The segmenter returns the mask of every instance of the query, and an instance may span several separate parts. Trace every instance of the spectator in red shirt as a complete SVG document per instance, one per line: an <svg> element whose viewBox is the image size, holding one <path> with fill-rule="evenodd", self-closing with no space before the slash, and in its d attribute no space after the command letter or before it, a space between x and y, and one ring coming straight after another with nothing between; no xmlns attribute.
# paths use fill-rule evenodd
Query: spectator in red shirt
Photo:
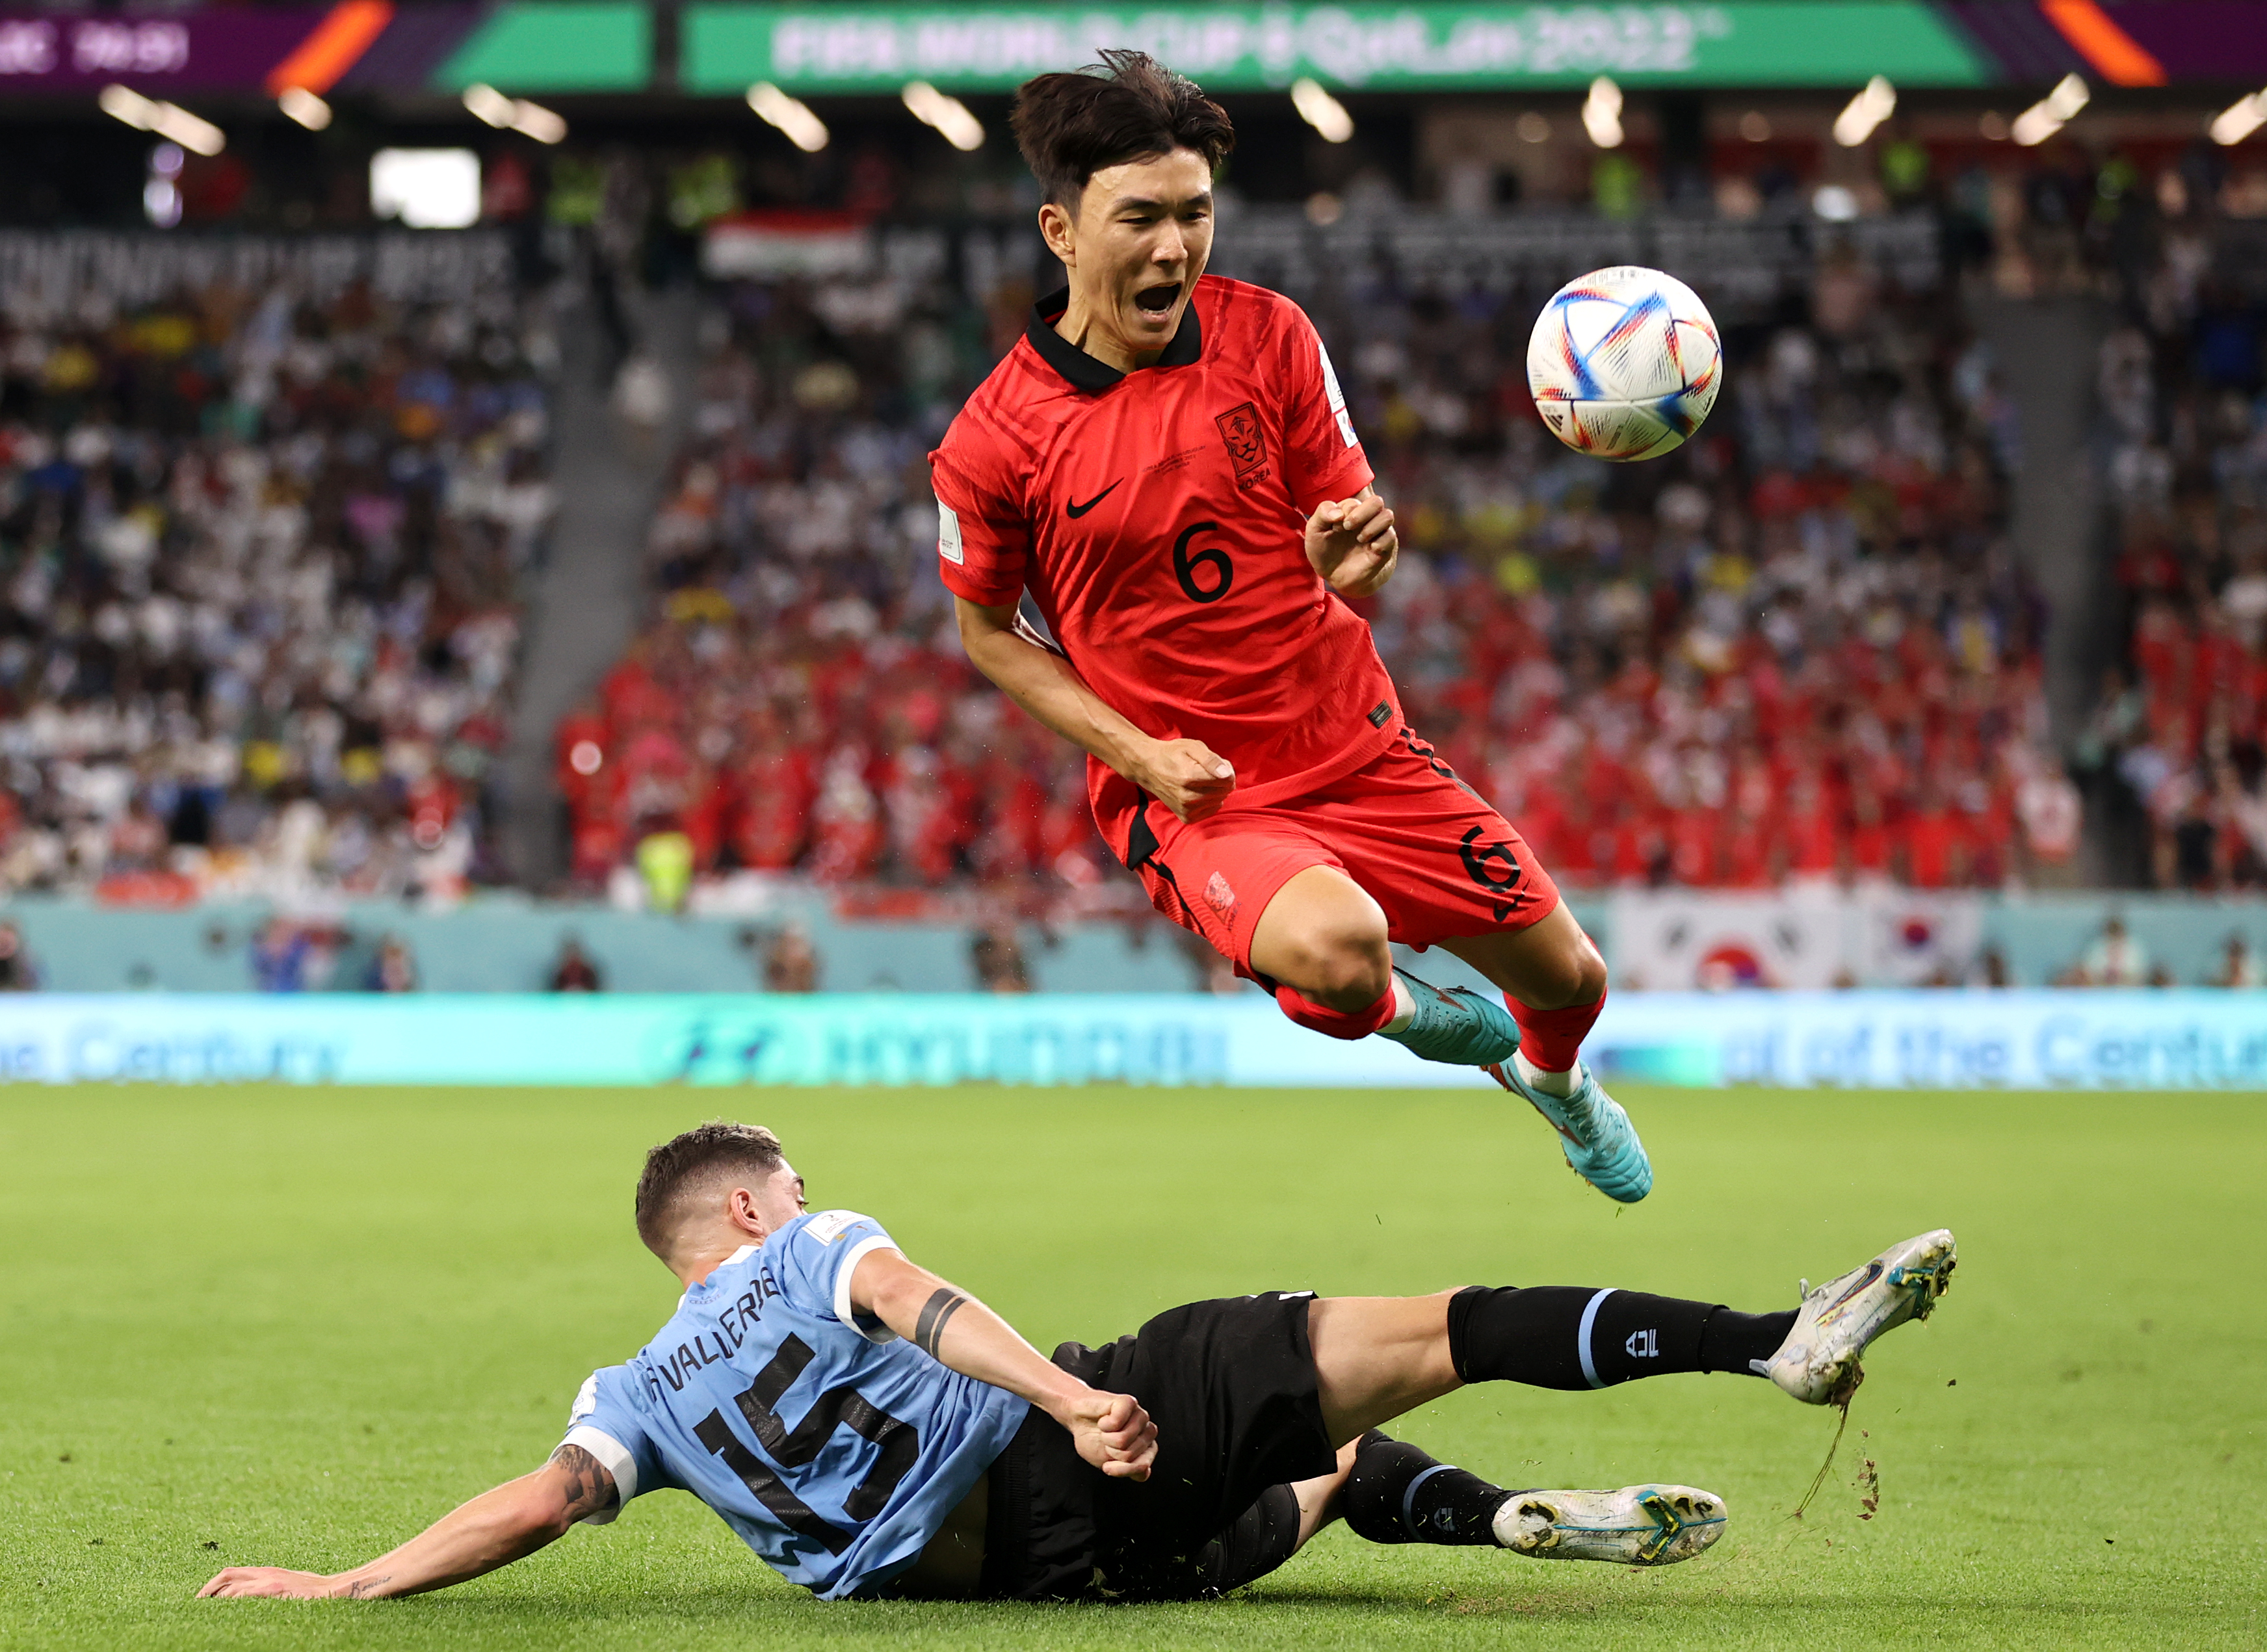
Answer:
<svg viewBox="0 0 2267 1652"><path fill-rule="evenodd" d="M1853 789L1849 827L1845 845L1849 880L1860 883L1887 881L1891 872L1892 838L1878 795L1867 785Z"/></svg>
<svg viewBox="0 0 2267 1652"><path fill-rule="evenodd" d="M1970 853L1963 825L1945 800L1940 789L1932 782L1925 784L1919 804L1904 817L1900 833L1900 858L1905 883L1919 888L1937 889L1961 886L1967 883Z"/></svg>

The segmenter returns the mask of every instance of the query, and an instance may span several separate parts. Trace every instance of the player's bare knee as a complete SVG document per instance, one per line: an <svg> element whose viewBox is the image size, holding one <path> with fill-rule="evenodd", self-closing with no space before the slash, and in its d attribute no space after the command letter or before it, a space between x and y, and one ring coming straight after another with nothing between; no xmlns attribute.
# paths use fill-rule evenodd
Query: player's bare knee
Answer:
<svg viewBox="0 0 2267 1652"><path fill-rule="evenodd" d="M1391 956L1383 926L1340 922L1320 925L1302 939L1301 953L1306 979L1294 983L1309 997L1329 1008L1352 1013L1374 1004L1391 986Z"/></svg>
<svg viewBox="0 0 2267 1652"><path fill-rule="evenodd" d="M1341 958L1325 976L1326 985L1322 988L1321 1000L1330 1007L1352 1014L1377 1002L1390 990L1391 979L1390 958L1381 964L1362 956Z"/></svg>
<svg viewBox="0 0 2267 1652"><path fill-rule="evenodd" d="M1566 1002L1567 1007L1596 1003L1607 990L1609 980L1607 966L1593 943L1584 936L1574 963L1574 979Z"/></svg>
<svg viewBox="0 0 2267 1652"><path fill-rule="evenodd" d="M1530 963L1516 995L1531 1008L1546 1011L1596 1002L1608 988L1608 969L1594 944L1578 930L1570 943Z"/></svg>

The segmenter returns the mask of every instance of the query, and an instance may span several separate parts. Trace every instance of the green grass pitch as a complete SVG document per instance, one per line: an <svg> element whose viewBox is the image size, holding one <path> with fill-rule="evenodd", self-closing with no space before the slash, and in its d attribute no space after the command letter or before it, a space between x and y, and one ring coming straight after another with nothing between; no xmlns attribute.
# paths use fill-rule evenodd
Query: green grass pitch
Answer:
<svg viewBox="0 0 2267 1652"><path fill-rule="evenodd" d="M1661 1178L1645 1205L1619 1210L1568 1176L1538 1120L1479 1094L1229 1091L534 1092L12 1087L0 1092L0 1636L5 1647L595 1648L1563 1646L2247 1645L2267 1643L2267 1098L2232 1096L1631 1092ZM1671 1377L1590 1396L1474 1388L1404 1421L1400 1432L1507 1485L1603 1485L1672 1477L1726 1495L1732 1532L1710 1555L1657 1574L1522 1560L1494 1552L1367 1546L1338 1528L1254 1590L1213 1605L1144 1608L819 1604L778 1581L689 1498L658 1494L505 1572L438 1595L398 1603L197 1602L193 1590L227 1562L338 1569L378 1553L467 1495L541 1462L588 1370L630 1354L671 1309L677 1289L630 1230L629 1188L646 1145L720 1110L779 1128L816 1201L877 1214L916 1258L980 1293L1039 1344L1113 1336L1174 1302L1274 1287L1381 1294L1471 1282L1621 1284L1767 1308L1914 1230L1948 1223L1962 1239L1962 1270L1933 1321L1893 1333L1874 1353L1833 1474L1806 1518L1787 1516L1824 1454L1834 1421L1742 1378ZM1855 1477L1877 1465L1880 1510L1863 1521Z"/></svg>

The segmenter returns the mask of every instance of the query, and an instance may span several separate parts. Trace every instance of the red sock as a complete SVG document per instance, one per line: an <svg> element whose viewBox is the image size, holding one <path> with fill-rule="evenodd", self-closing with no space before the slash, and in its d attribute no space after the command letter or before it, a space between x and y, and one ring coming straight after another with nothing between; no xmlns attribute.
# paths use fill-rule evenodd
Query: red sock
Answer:
<svg viewBox="0 0 2267 1652"><path fill-rule="evenodd" d="M1333 1038L1352 1040L1374 1033L1392 1019L1395 1010L1395 995L1390 986L1376 1002L1364 1010L1353 1012L1339 1012L1312 1002L1290 986L1280 986L1276 990L1276 999L1286 1016L1296 1024Z"/></svg>
<svg viewBox="0 0 2267 1652"><path fill-rule="evenodd" d="M1591 1003L1549 1010L1533 1009L1506 995L1506 1005L1522 1032L1521 1053L1536 1068L1559 1073L1572 1069L1578 1059L1581 1044L1601 1012L1606 997L1603 990L1598 999Z"/></svg>

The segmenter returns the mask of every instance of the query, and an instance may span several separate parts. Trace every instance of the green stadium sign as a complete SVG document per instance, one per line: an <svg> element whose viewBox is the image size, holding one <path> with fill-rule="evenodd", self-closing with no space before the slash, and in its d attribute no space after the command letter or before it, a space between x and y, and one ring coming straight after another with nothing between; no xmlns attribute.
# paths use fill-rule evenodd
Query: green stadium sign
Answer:
<svg viewBox="0 0 2267 1652"><path fill-rule="evenodd" d="M652 81L654 16L642 0L508 0L481 11L477 23L429 77L434 89L458 92L473 83L485 83L511 92L642 92Z"/></svg>
<svg viewBox="0 0 2267 1652"><path fill-rule="evenodd" d="M1215 91L1280 89L1302 75L1353 90L1460 90L1575 87L1603 73L1631 84L1853 85L1877 73L1906 85L1965 86L1991 84L1996 72L1953 26L1920 0L1759 0L1725 4L1226 4L1162 7L927 6L693 4L684 8L681 84L692 92L736 92L759 80L810 93L891 92L916 78L956 91L1007 91L1035 73L1080 67L1104 47L1139 47Z"/></svg>

